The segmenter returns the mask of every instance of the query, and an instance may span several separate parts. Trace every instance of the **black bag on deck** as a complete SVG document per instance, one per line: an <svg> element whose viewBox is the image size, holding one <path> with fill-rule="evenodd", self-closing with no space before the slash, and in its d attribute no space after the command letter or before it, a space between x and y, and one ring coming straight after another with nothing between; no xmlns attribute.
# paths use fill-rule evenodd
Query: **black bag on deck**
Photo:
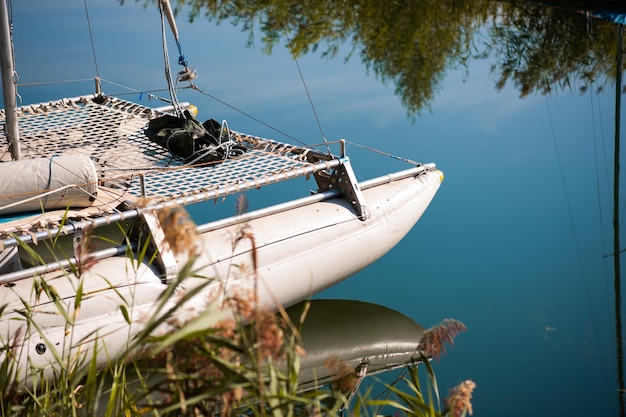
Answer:
<svg viewBox="0 0 626 417"><path fill-rule="evenodd" d="M222 127L219 122L211 119L202 124L187 111L184 118L169 115L165 115L151 120L145 132L148 138L168 150L173 154L185 158L185 164L194 164L214 162L243 155L247 151L245 147L229 137L228 132L222 132Z"/></svg>

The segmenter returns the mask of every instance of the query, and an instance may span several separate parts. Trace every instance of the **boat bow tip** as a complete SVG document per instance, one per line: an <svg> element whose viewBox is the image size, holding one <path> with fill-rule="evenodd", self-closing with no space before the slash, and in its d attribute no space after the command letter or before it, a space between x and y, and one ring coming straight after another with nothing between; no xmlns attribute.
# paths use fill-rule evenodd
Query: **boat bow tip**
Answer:
<svg viewBox="0 0 626 417"><path fill-rule="evenodd" d="M434 171L439 175L440 182L441 184L444 180L444 173L440 170L439 171L438 169Z"/></svg>

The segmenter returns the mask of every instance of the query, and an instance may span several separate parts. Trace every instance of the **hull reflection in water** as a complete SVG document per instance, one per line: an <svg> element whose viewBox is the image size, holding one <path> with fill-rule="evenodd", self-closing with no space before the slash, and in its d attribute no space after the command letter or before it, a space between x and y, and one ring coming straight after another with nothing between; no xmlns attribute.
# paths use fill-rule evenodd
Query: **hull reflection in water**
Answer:
<svg viewBox="0 0 626 417"><path fill-rule="evenodd" d="M322 299L301 302L286 310L288 318L299 330L301 345L306 353L300 357L297 390L301 394L314 390L336 389L342 391L347 401L340 407L346 407L363 378L419 363L425 359L430 359L428 336L430 331L403 314L381 305L351 300ZM177 345L167 354L149 360L154 369L162 369L155 373L126 379L129 392L134 393L138 409L149 408L148 404L158 407L170 407L176 404L178 389L182 389L186 398L204 395L208 391L216 392L215 397L204 399L207 403L200 408L221 413L223 392L213 386L230 383L246 387L251 377L257 383L256 366L244 359L246 347L233 356L243 361L234 374L218 372L225 381L210 378L211 372L206 369L215 367L215 356L205 360L196 349ZM170 377L179 372L183 375L207 374L200 383L193 381L172 384ZM281 373L288 379L287 365L284 358L273 361L275 368L274 377ZM229 369L230 359L219 356L217 368L222 370ZM101 409L105 409L111 393L107 392L100 397ZM256 407L257 396L246 402L246 407ZM167 355L175 360L169 363L170 371L166 371L165 359ZM262 321L268 327L260 331L267 332L274 322ZM296 398L286 396L282 401L297 402ZM242 408L237 411L241 414L246 410ZM205 370L199 364L207 364ZM255 370L250 376L249 369ZM250 348L255 355L255 347ZM245 391L239 394L245 396ZM267 382L267 389L271 391Z"/></svg>
<svg viewBox="0 0 626 417"><path fill-rule="evenodd" d="M339 361L343 367L347 366L361 376L377 374L419 362L423 356L419 349L425 329L408 317L394 310L380 305L350 300L315 300L310 302L310 308L301 329L302 343L307 355L302 360L299 382L303 390L318 388L335 382L342 374L335 364ZM307 302L303 302L287 310L293 322L297 323Z"/></svg>

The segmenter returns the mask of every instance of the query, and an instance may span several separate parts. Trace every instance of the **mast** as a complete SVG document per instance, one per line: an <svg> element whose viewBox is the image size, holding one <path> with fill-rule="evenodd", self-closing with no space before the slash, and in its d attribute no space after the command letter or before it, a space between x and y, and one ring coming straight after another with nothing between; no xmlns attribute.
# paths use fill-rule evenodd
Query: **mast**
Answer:
<svg viewBox="0 0 626 417"><path fill-rule="evenodd" d="M5 134L8 140L12 159L17 161L21 156L19 140L18 123L15 87L12 46L10 36L9 17L5 0L0 0L0 70L2 77L2 84L5 113Z"/></svg>

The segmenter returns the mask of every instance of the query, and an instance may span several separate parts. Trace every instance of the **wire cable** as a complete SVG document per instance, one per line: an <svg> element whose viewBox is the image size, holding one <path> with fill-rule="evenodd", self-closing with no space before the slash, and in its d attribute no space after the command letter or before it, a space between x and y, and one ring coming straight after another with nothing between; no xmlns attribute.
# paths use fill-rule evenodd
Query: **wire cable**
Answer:
<svg viewBox="0 0 626 417"><path fill-rule="evenodd" d="M605 221L602 214L604 210L603 209L600 176L601 176L600 169L601 166L607 167L606 158L602 161L598 152L598 148L600 147L596 133L596 117L594 109L594 94L593 89L590 89L590 102L591 114L592 130L594 145L594 156L596 176L596 190L601 239L604 253L608 253L608 248L606 247L607 239L605 235ZM605 295L608 301L610 299L609 276L608 270L605 263L603 263L603 270L605 289ZM605 168L604 173L606 175L605 182L608 188L610 182L609 181L607 170ZM603 129L600 135L603 150L605 145ZM607 303L607 317L611 317L611 312L609 303ZM599 126L602 130L602 118L600 116L600 121ZM610 196L610 190L606 191ZM597 100L599 109L599 104L600 100Z"/></svg>
<svg viewBox="0 0 626 417"><path fill-rule="evenodd" d="M550 125L552 138L554 146L562 185L566 202L568 216L571 230L573 235L575 248L579 266L581 273L589 313L592 324L593 331L596 339L596 343L600 345L600 340L597 324L593 312L591 299L582 257L582 252L580 247L578 234L576 233L576 229L571 207L570 199L565 180L562 163L555 133L553 121L547 96L545 98L548 117ZM604 355L601 354L601 359L604 365Z"/></svg>
<svg viewBox="0 0 626 417"><path fill-rule="evenodd" d="M616 356L618 376L618 396L620 412L620 417L625 417L625 407L624 400L625 390L623 360L622 327L621 316L621 277L620 254L619 223L619 189L620 167L620 119L621 97L623 45L622 43L623 33L623 27L620 23L618 26L618 44L616 74L615 127L614 173L614 217L613 221L614 231L614 247L613 253L615 278L614 279L615 313L615 327L617 347L616 352Z"/></svg>
<svg viewBox="0 0 626 417"><path fill-rule="evenodd" d="M284 132L261 120L218 98L199 88L195 85L190 85L192 86L184 88L191 88L204 95L230 108L262 125L263 125L284 136L295 141L304 146L308 146L306 143L296 138L291 135ZM327 143L326 139L325 141L326 145Z"/></svg>
<svg viewBox="0 0 626 417"><path fill-rule="evenodd" d="M286 30L284 32L286 38L299 74L303 84L308 100L310 104L321 135L323 140L326 145L327 151L330 156L331 154L330 148L329 146L326 137L322 128L320 120L318 116L311 96L306 82L301 69L296 55L293 49L291 40Z"/></svg>
<svg viewBox="0 0 626 417"><path fill-rule="evenodd" d="M605 233L605 220L602 214L604 212L602 203L601 180L600 182L601 172L600 167L605 166L604 175L605 183L607 187L607 194L610 195L609 178L607 169L608 164L606 158L606 150L604 136L604 132L602 128L602 124L600 100L598 100L600 135L601 145L598 143L598 139L596 135L596 115L594 109L594 94L593 87L590 91L590 103L591 113L592 131L594 146L594 155L596 178L596 190L601 240L604 254L609 251L606 245L607 241ZM611 299L610 290L610 275L605 260L603 263L602 273L604 280L604 285L605 295L607 300ZM601 360L607 385L611 386L607 364L602 356ZM611 317L611 308L610 303L606 302L607 313L607 317ZM604 159L601 159L598 149L602 146L604 153ZM605 255L605 258L609 257Z"/></svg>
<svg viewBox="0 0 626 417"><path fill-rule="evenodd" d="M364 145L355 142L345 141L350 144L372 152L376 153L404 162L408 163L412 165L419 166L423 164L408 158L403 157L393 154L377 149Z"/></svg>
<svg viewBox="0 0 626 417"><path fill-rule="evenodd" d="M98 78L99 76L99 71L96 54L94 40L93 38L91 25L87 4L87 0L84 0L84 5L86 17L88 28L90 39L93 57L96 75Z"/></svg>

